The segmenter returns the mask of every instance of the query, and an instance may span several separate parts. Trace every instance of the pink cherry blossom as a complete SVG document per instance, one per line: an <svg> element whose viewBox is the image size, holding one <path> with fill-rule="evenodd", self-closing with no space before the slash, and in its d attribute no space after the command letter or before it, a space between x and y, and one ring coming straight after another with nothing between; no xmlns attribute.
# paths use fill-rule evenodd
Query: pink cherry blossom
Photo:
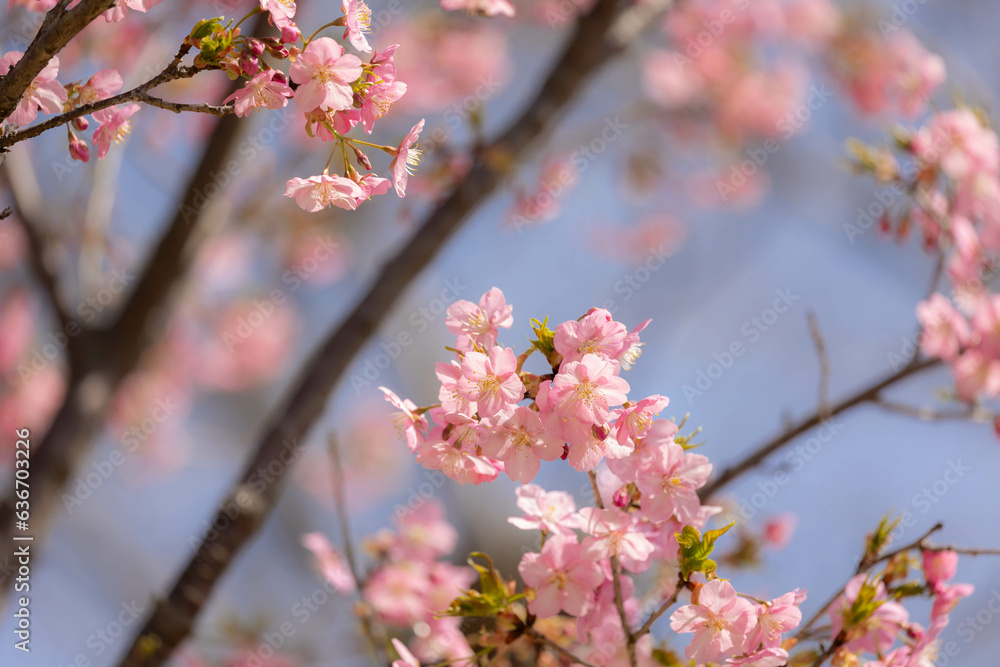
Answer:
<svg viewBox="0 0 1000 667"><path fill-rule="evenodd" d="M628 333L624 325L615 321L606 309L594 308L579 321L567 321L556 328L553 341L556 351L564 356L563 363L579 361L587 354L595 354L605 359L615 359L622 350Z"/></svg>
<svg viewBox="0 0 1000 667"><path fill-rule="evenodd" d="M276 70L263 70L254 76L239 90L235 92L225 99L224 104L233 101L236 115L240 117L248 116L252 112L265 108L273 110L282 108L287 105L288 99L294 95L292 89L284 82L280 80L275 80Z"/></svg>
<svg viewBox="0 0 1000 667"><path fill-rule="evenodd" d="M405 83L398 81L387 83L379 83L368 88L362 101L361 114L361 123L367 133L371 133L376 120L385 116L389 111L393 103L405 94L407 87Z"/></svg>
<svg viewBox="0 0 1000 667"><path fill-rule="evenodd" d="M366 174L356 182L363 192L363 195L357 199L356 204L359 205L373 196L384 194L388 192L391 186L391 182L388 179L382 178L374 174Z"/></svg>
<svg viewBox="0 0 1000 667"><path fill-rule="evenodd" d="M337 590L342 593L351 593L355 587L354 580L346 560L321 532L314 532L303 535L302 544L313 553L317 560L324 578Z"/></svg>
<svg viewBox="0 0 1000 667"><path fill-rule="evenodd" d="M525 388L516 371L517 361L512 349L494 346L487 355L480 352L468 352L461 362L462 376L457 386L462 396L471 401L475 401L481 417L492 417L507 405L519 403L524 397Z"/></svg>
<svg viewBox="0 0 1000 667"><path fill-rule="evenodd" d="M379 387L388 402L400 411L392 415L393 424L400 436L405 438L410 451L415 451L417 447L423 440L423 434L429 427L427 420L422 414L417 414L417 406L408 399L402 399L386 387Z"/></svg>
<svg viewBox="0 0 1000 667"><path fill-rule="evenodd" d="M425 119L421 119L417 124L413 126L394 153L394 157L390 165L393 184L399 197L404 197L408 179L413 170L419 163L421 152L416 146L416 142L424 126Z"/></svg>
<svg viewBox="0 0 1000 667"><path fill-rule="evenodd" d="M732 667L782 667L786 665L788 661L789 655L787 651L781 648L764 648L745 656L728 658L725 665Z"/></svg>
<svg viewBox="0 0 1000 667"><path fill-rule="evenodd" d="M372 14L371 10L363 0L342 0L342 11L346 19L346 28L344 35L357 50L371 53L372 49L363 33L370 32Z"/></svg>
<svg viewBox="0 0 1000 667"><path fill-rule="evenodd" d="M669 403L669 398L659 395L654 395L643 399L634 405L616 410L611 413L614 423L616 438L621 446L626 446L629 442L645 437L654 423L654 419Z"/></svg>
<svg viewBox="0 0 1000 667"><path fill-rule="evenodd" d="M747 634L753 630L756 622L756 611L752 603L738 596L729 581L717 579L704 584L699 591L697 604L683 605L671 615L671 628L677 633L694 633L691 644L685 648L685 656L699 664L716 661L720 656L733 656L744 652Z"/></svg>
<svg viewBox="0 0 1000 667"><path fill-rule="evenodd" d="M1000 395L1000 360L994 359L976 349L964 351L954 363L953 367L956 377L956 391L960 399L967 401L973 400L981 393L991 396Z"/></svg>
<svg viewBox="0 0 1000 667"><path fill-rule="evenodd" d="M955 575L959 558L957 553L952 551L924 551L922 555L922 564L926 580L932 589L937 590L952 579Z"/></svg>
<svg viewBox="0 0 1000 667"><path fill-rule="evenodd" d="M294 17L297 9L296 4L293 0L260 0L260 8L265 11L269 12L269 18L271 23L280 29L288 27L292 25L291 19Z"/></svg>
<svg viewBox="0 0 1000 667"><path fill-rule="evenodd" d="M362 598L367 601L384 622L399 625L410 625L417 622L430 620L436 610L428 607L427 598L431 591L432 584L429 574L429 564L415 561L400 561L378 568L366 581Z"/></svg>
<svg viewBox="0 0 1000 667"><path fill-rule="evenodd" d="M759 645L766 649L773 649L780 648L783 634L797 627L802 622L802 614L798 607L805 598L804 592L797 590L785 594L765 604L756 605L757 619L756 624L746 637L746 648L755 648Z"/></svg>
<svg viewBox="0 0 1000 667"><path fill-rule="evenodd" d="M519 406L514 409L513 415L495 425L490 436L482 445L483 453L490 457L504 462L505 472L512 481L518 481L523 484L531 482L537 474L542 460L553 461L559 458L563 452L563 445L561 441L554 440L549 437L537 413L524 406Z"/></svg>
<svg viewBox="0 0 1000 667"><path fill-rule="evenodd" d="M960 583L951 585L945 584L940 584L936 592L930 618L935 619L947 616L962 599L973 594L976 588L973 585L965 583Z"/></svg>
<svg viewBox="0 0 1000 667"><path fill-rule="evenodd" d="M645 562L654 551L654 545L639 531L635 518L629 514L618 510L611 510L589 507L580 510L579 514L583 522L583 529L590 537L585 539L584 546L591 550L601 558L616 556L636 562Z"/></svg>
<svg viewBox="0 0 1000 667"><path fill-rule="evenodd" d="M585 424L604 424L608 421L610 407L624 403L630 388L625 380L617 376L618 364L603 359L595 354L587 353L578 361L564 363L552 382L550 393L550 399L556 411L562 416L576 419Z"/></svg>
<svg viewBox="0 0 1000 667"><path fill-rule="evenodd" d="M162 0L115 0L115 5L110 9L103 13L106 22L111 23L117 23L124 19L128 9L144 13L159 4Z"/></svg>
<svg viewBox="0 0 1000 667"><path fill-rule="evenodd" d="M305 179L298 177L293 178L288 181L285 193L285 197L293 197L300 208L310 212L315 212L331 206L349 210L353 210L357 208L359 198L363 201L365 197L364 192L355 182L347 178L336 175L331 176L325 173Z"/></svg>
<svg viewBox="0 0 1000 667"><path fill-rule="evenodd" d="M460 484L471 484L476 485L492 481L497 477L498 470L489 460L483 457L456 447L448 442L438 439L427 441L417 448L417 462L429 469L440 470L447 476Z"/></svg>
<svg viewBox="0 0 1000 667"><path fill-rule="evenodd" d="M396 512L396 524L398 532L398 538L390 549L390 554L397 560L416 560L430 562L453 551L458 541L458 533L447 520L444 505L433 499L428 499L415 508L407 507Z"/></svg>
<svg viewBox="0 0 1000 667"><path fill-rule="evenodd" d="M498 327L510 328L513 322L512 311L513 307L506 304L504 294L499 288L493 287L482 296L477 304L464 300L457 301L447 308L445 325L452 334L469 338L475 347L487 349L495 345L498 335Z"/></svg>
<svg viewBox="0 0 1000 667"><path fill-rule="evenodd" d="M401 641L393 637L391 641L397 652L400 657L392 662L392 667L420 667L420 663Z"/></svg>
<svg viewBox="0 0 1000 667"><path fill-rule="evenodd" d="M852 578L847 584L843 594L830 606L828 614L831 620L831 636L836 637L843 627L845 617L864 586L873 588L872 599L880 603L871 614L857 625L848 629L848 640L844 643L849 651L867 651L871 653L883 653L890 649L900 628L909 620L909 614L903 606L887 597L885 586L881 580L869 581L864 573Z"/></svg>
<svg viewBox="0 0 1000 667"><path fill-rule="evenodd" d="M621 350L616 359L625 370L630 370L641 354L644 343L640 342L639 333L647 327L652 320L647 319L635 327L626 337Z"/></svg>
<svg viewBox="0 0 1000 667"><path fill-rule="evenodd" d="M123 84L123 79L116 69L102 69L90 77L86 83L79 87L78 104L83 105L109 98L120 90Z"/></svg>
<svg viewBox="0 0 1000 667"><path fill-rule="evenodd" d="M501 15L509 17L515 16L515 9L509 0L440 0L441 8L447 10L465 10L471 13L487 16L494 16Z"/></svg>
<svg viewBox="0 0 1000 667"><path fill-rule="evenodd" d="M769 517L765 522L763 533L764 538L769 545L776 549L783 549L790 541L798 520L794 513L788 512Z"/></svg>
<svg viewBox="0 0 1000 667"><path fill-rule="evenodd" d="M965 317L955 310L950 301L939 293L935 293L929 300L920 302L917 307L917 316L923 328L921 336L921 352L930 357L938 357L952 362L958 355L962 346L968 343L971 334Z"/></svg>
<svg viewBox="0 0 1000 667"><path fill-rule="evenodd" d="M572 496L562 491L547 492L537 485L527 484L516 488L517 507L525 513L525 517L509 517L508 522L522 530L538 530L553 534L573 535L573 529L582 527Z"/></svg>
<svg viewBox="0 0 1000 667"><path fill-rule="evenodd" d="M638 473L637 484L642 494L642 506L645 513L655 520L666 520L675 514L682 523L691 524L696 518L701 504L696 491L706 483L713 467L705 456L685 452L681 446L675 443L670 443L653 451L648 467Z"/></svg>
<svg viewBox="0 0 1000 667"><path fill-rule="evenodd" d="M93 141L98 149L98 158L104 158L110 149L111 143L120 144L131 131L130 117L140 110L139 105L134 103L100 110L94 113L93 118L100 124L93 134Z"/></svg>
<svg viewBox="0 0 1000 667"><path fill-rule="evenodd" d="M593 602L595 589L604 581L604 576L599 566L584 551L573 536L555 535L547 539L541 553L528 553L523 556L518 567L518 571L525 583L535 589L535 598L528 603L529 612L541 618L556 616L561 610L577 617Z"/></svg>
<svg viewBox="0 0 1000 667"><path fill-rule="evenodd" d="M20 128L31 123L36 119L39 109L47 114L56 114L62 112L67 99L66 89L56 80L59 68L59 57L52 57L47 64L35 78L21 97L14 110L8 118L3 119ZM23 51L9 51L0 58L0 76L6 75L23 56Z"/></svg>
<svg viewBox="0 0 1000 667"><path fill-rule="evenodd" d="M334 111L349 109L353 104L354 93L351 84L359 79L362 73L362 62L358 57L351 54L345 54L343 47L331 38L322 37L312 40L291 66L289 72L291 79L299 85L294 94L296 103L306 112L316 108Z"/></svg>

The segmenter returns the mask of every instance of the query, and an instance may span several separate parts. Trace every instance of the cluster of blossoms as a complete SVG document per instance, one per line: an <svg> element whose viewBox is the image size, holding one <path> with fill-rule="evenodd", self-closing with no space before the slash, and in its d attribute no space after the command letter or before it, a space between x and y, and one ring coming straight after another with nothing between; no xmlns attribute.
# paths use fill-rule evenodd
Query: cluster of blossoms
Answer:
<svg viewBox="0 0 1000 667"><path fill-rule="evenodd" d="M810 62L814 60L832 76L860 112L867 114L896 112L911 116L919 114L945 78L945 64L939 56L929 53L911 33L895 26L883 36L870 20L845 11L828 0L701 0L683 3L664 18L665 47L651 50L643 62L645 95L658 107L674 142L721 142L728 162L693 175L691 193L699 203L753 204L759 201L767 188L765 161L778 145L803 130L816 112L836 93L819 84L810 85Z"/></svg>
<svg viewBox="0 0 1000 667"><path fill-rule="evenodd" d="M848 582L843 593L828 609L832 640L837 647L833 658L834 664L870 667L920 667L934 664L938 654L940 634L949 623L949 615L959 601L975 592L972 584L949 583L956 573L958 556L956 552L927 550L922 552L922 572L925 583L904 581L912 558L907 552L892 558L881 573L874 575L859 574ZM926 628L909 620L909 612L898 600L904 596L926 594L934 600L930 613L930 625ZM864 659L866 655L873 656L871 660Z"/></svg>
<svg viewBox="0 0 1000 667"><path fill-rule="evenodd" d="M616 609L615 589L625 592L624 609L630 624L636 621L641 609L631 576L648 571L655 562L672 568L657 596L657 604L679 593L680 582L697 591L692 604L679 609L671 619L676 631L696 633L687 654L702 663L722 657L737 665L771 656L787 657L780 645L782 633L795 627L801 618L797 608L805 596L797 591L767 603L753 604L737 596L727 581L679 577L682 560L678 538L686 530L700 531L721 508L702 505L696 491L706 483L713 468L706 457L689 452L689 437L680 436L674 421L656 418L669 400L657 394L630 403L628 383L619 374L633 365L642 349L639 334L649 321L630 331L603 309L595 308L578 320L564 322L552 330L536 320L533 347L521 355L498 344L499 329L513 326L512 309L499 289L493 288L476 303L460 300L449 308L445 324L456 337L456 361L436 364L440 405L423 409L383 388L388 400L400 410L394 417L410 448L425 467L442 471L457 482L477 484L495 479L500 472L526 485L518 489L518 504L525 516L510 519L519 528L541 531L542 551L524 555L518 570L531 591L526 609L537 620L564 613L576 619L575 637L583 652L627 662L625 632ZM530 485L542 462L563 459L576 470L592 474L604 460L600 482L609 503L577 510L571 496ZM553 372L537 376L521 368L532 351L541 351ZM648 660L653 646L647 638L636 645Z"/></svg>
<svg viewBox="0 0 1000 667"><path fill-rule="evenodd" d="M920 667L935 654L938 638L955 603L972 592L972 586L952 583L958 554L918 545L882 556L897 523L886 520L869 537L861 574L849 581L840 597L821 611L830 617L830 628L812 628L820 613L800 629L805 592L798 588L768 601L738 593L731 582L717 575L717 563L709 559L716 541L733 525L711 530L709 524L723 508L703 504L698 492L707 482L713 467L674 421L656 417L669 401L658 394L631 403L628 384L619 374L637 361L643 324L631 331L601 308L552 329L535 319L532 347L520 355L498 343L499 330L513 326L512 308L496 287L476 302L458 301L447 311L446 326L456 336L454 361L436 365L440 403L423 409L382 387L388 401L399 410L392 418L418 462L463 484L491 481L502 472L523 484L515 490L521 515L509 518L511 525L539 534L540 547L523 555L518 566L523 592L493 569L479 566L480 590L469 590L438 611L445 618L469 616L495 618L495 628L482 631L477 642L483 652L514 645L524 637L557 645L564 659L605 667L668 665L780 667L790 664L818 664L833 655L835 665L857 667ZM542 462L561 459L590 477L595 506L578 508L572 495L531 484ZM672 631L692 635L684 653L689 664L649 636L653 621L673 608L685 591L690 598L669 614ZM934 598L929 629L913 623L899 600L919 595ZM782 547L793 529L794 517L779 516L764 526L763 540ZM541 352L552 372L538 376L522 368L533 351ZM913 549L923 549L923 581L907 581ZM419 661L397 640L397 667L418 667ZM789 651L805 640L822 640L821 651L790 656ZM394 596L397 611L410 607L401 587ZM722 558L721 563L740 565L754 561L741 556ZM652 579L652 590L640 596L639 583ZM463 644L457 655L480 656ZM879 562L887 562L881 573L868 572ZM413 622L413 614L393 621Z"/></svg>
<svg viewBox="0 0 1000 667"><path fill-rule="evenodd" d="M415 146L424 121L417 122L398 146L383 145L345 136L357 125L370 135L377 121L387 115L395 102L406 93L406 84L396 78L396 67L393 59L397 44L375 52L367 41L372 12L363 0L342 0L340 17L321 28L344 27L343 39L359 52L372 54L366 63L330 37L305 37L295 22L296 3L276 0L260 0L260 6L234 25L220 18L200 20L185 39L176 59L161 76L163 82L191 77L201 71L222 70L232 79L247 79L245 85L224 100L240 118L262 109L281 110L293 99L302 113L308 136L334 144L321 175L288 180L285 193L306 211L314 212L333 206L352 210L372 196L393 190L403 198L408 178L421 153ZM5 123L15 129L34 123L39 111L48 114L67 114L68 150L73 159L88 162L91 149L77 133L89 129L88 115L97 123L92 140L100 159L106 156L112 144L120 143L131 131L130 118L141 108L137 103L99 105L118 93L124 81L115 69L102 70L83 83L58 83L59 61L55 56L38 75ZM241 34L240 26L250 15L264 11L280 35L261 39ZM391 156L389 179L376 175L363 147L378 148ZM126 7L144 12L158 3L153 0L121 0L108 16L109 22L122 20ZM13 50L0 57L0 75L6 74L24 54ZM272 67L265 54L273 61L288 61L288 74ZM198 51L191 66L181 65L180 60L194 48ZM328 173L336 157L341 157L342 175ZM72 113L78 108L94 104L98 106L89 114Z"/></svg>
<svg viewBox="0 0 1000 667"><path fill-rule="evenodd" d="M445 518L443 506L432 499L423 499L415 508L404 507L396 514L396 531L385 529L366 540L364 547L374 563L362 583L361 598L373 611L376 621L397 632L410 631L418 639L412 646L420 659L429 663L461 660L469 657L472 652L456 617L437 617L451 602L459 590L468 589L476 575L472 568L453 565L438 559L448 556L456 546L459 534ZM354 591L354 580L345 559L320 532L303 535L303 545L315 554L319 571L335 590L345 594Z"/></svg>
<svg viewBox="0 0 1000 667"><path fill-rule="evenodd" d="M955 393L959 400L971 403L983 397L1000 397L1000 298L988 288L1000 251L1000 141L981 115L969 107L934 113L919 130L897 129L894 139L902 160L890 150L855 144L853 148L858 167L888 186L887 192L894 192L887 207L880 203L877 211L861 211L867 218L850 227L855 236L874 223L884 232L905 240L916 229L926 250L943 255L954 290L951 298L937 292L917 306L917 315L922 327L921 352L929 358L939 358L951 365L956 378Z"/></svg>

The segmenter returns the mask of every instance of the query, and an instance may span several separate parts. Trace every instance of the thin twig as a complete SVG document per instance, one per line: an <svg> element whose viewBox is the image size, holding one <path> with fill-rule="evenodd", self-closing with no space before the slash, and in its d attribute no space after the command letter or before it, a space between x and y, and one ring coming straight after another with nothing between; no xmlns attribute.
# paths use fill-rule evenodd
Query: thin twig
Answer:
<svg viewBox="0 0 1000 667"><path fill-rule="evenodd" d="M827 418L819 410L798 422L777 436L757 446L736 463L725 468L722 473L699 491L699 495L703 500L709 498L723 487L741 475L762 465L770 455L799 436L822 424L826 420L860 405L877 401L882 391L921 371L937 367L942 363L940 359L930 359L906 366L872 383L830 407Z"/></svg>
<svg viewBox="0 0 1000 667"><path fill-rule="evenodd" d="M637 640L649 632L656 621L677 602L678 597L683 589L684 583L683 576L679 575L676 587L673 595L669 598L657 609L650 616L634 635Z"/></svg>
<svg viewBox="0 0 1000 667"><path fill-rule="evenodd" d="M860 561L853 576L861 574L878 564L889 560L900 554L922 547L926 540L933 534L943 528L943 524L937 523L916 540L900 548L884 554L874 559L867 560L863 557ZM846 589L846 583L803 625L799 629L795 636L796 641L801 640L809 630L840 597Z"/></svg>
<svg viewBox="0 0 1000 667"><path fill-rule="evenodd" d="M331 433L328 439L334 500L341 533L342 546L359 599L359 614L361 618L363 631L371 646L378 664L388 664L385 653L388 642L385 629L375 616L374 610L361 594L366 583L358 564L350 531L346 500L344 473L338 443L335 435Z"/></svg>
<svg viewBox="0 0 1000 667"><path fill-rule="evenodd" d="M892 401L880 397L874 402L880 407L888 411L917 418L924 421L947 421L966 420L981 423L989 423L995 418L996 414L980 406L972 406L965 408L950 410L938 410L925 406L914 406Z"/></svg>
<svg viewBox="0 0 1000 667"><path fill-rule="evenodd" d="M820 373L818 395L818 413L825 419L830 418L829 394L830 372L830 361L824 338L820 329L814 313L809 310L807 317L810 332L816 351L820 366Z"/></svg>
<svg viewBox="0 0 1000 667"><path fill-rule="evenodd" d="M134 88L119 94L83 105L39 123L0 137L0 150L21 142L38 136L47 131L64 125L80 117L127 102L141 102L179 113L183 111L192 111L222 116L233 113L232 105L217 106L206 104L189 104L170 102L148 95L149 91L165 83L193 77L201 72L217 68L213 67L200 68L181 66L181 61L190 48L186 46L180 49L171 62L160 74Z"/></svg>
<svg viewBox="0 0 1000 667"><path fill-rule="evenodd" d="M524 633L549 647L557 653L567 659L572 663L581 665L584 667L596 667L591 663L582 659L577 656L540 632L533 628L528 628Z"/></svg>

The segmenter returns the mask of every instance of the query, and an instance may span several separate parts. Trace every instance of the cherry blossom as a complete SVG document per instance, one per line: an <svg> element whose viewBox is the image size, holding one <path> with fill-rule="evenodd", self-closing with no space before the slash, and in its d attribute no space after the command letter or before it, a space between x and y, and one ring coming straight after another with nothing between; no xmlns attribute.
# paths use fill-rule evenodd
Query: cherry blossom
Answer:
<svg viewBox="0 0 1000 667"><path fill-rule="evenodd" d="M324 173L305 179L298 177L293 178L288 181L285 193L285 197L293 197L300 208L310 212L314 212L333 206L344 209L351 210L356 209L359 200L363 201L367 198L364 192L358 184L348 178Z"/></svg>
<svg viewBox="0 0 1000 667"><path fill-rule="evenodd" d="M753 604L738 596L729 581L716 579L705 584L699 590L697 603L683 606L671 614L671 628L678 633L694 633L691 644L685 648L685 656L698 663L712 662L723 656L734 656L743 652L747 642L747 634L754 629L756 622L756 611Z"/></svg>
<svg viewBox="0 0 1000 667"><path fill-rule="evenodd" d="M16 107L9 117L4 120L16 126L24 126L33 122L37 116L39 110L48 114L60 113L67 100L67 94L65 89L56 79L59 69L59 57L53 57L34 79L18 102ZM0 76L7 74L11 69L24 56L23 52L17 51L9 51L0 58Z"/></svg>
<svg viewBox="0 0 1000 667"><path fill-rule="evenodd" d="M362 62L358 57L351 54L345 54L343 47L331 38L321 37L312 41L290 67L289 73L292 81L299 85L294 94L295 100L303 111L310 111L316 108L333 111L345 110L353 105L353 91L350 85L359 79L362 73Z"/></svg>
<svg viewBox="0 0 1000 667"><path fill-rule="evenodd" d="M535 597L529 603L529 610L538 617L544 618L556 615L561 611L574 615L581 615L593 600L595 588L605 580L600 568L583 550L574 537L555 534L546 541L541 553L528 553L523 556L517 569L526 584L535 588Z"/></svg>
<svg viewBox="0 0 1000 667"><path fill-rule="evenodd" d="M575 528L582 528L582 522L576 512L576 507L572 496L562 491L547 492L540 487L532 484L525 484L516 488L517 507L525 513L525 517L509 517L508 522L524 530L539 530L554 534L572 535Z"/></svg>
<svg viewBox="0 0 1000 667"><path fill-rule="evenodd" d="M251 113L265 108L273 110L282 108L287 105L288 99L294 95L293 91L284 81L276 80L276 70L264 70L254 76L239 90L235 92L225 99L224 103L233 102L236 115L242 117L247 116Z"/></svg>
<svg viewBox="0 0 1000 667"><path fill-rule="evenodd" d="M449 331L456 336L468 337L473 345L481 349L491 348L495 345L499 333L498 328L511 328L513 321L512 306L507 305L502 291L495 287L485 293L477 304L464 300L457 301L448 307L445 323Z"/></svg>
<svg viewBox="0 0 1000 667"><path fill-rule="evenodd" d="M138 104L127 104L122 106L113 107L94 112L93 117L100 124L94 133L93 141L98 150L98 158L105 158L112 144L120 144L131 131L131 125L129 120L140 108Z"/></svg>
<svg viewBox="0 0 1000 667"><path fill-rule="evenodd" d="M424 119L414 125L395 151L390 167L393 185L399 197L404 197L409 175L419 162L421 153L416 147L416 142L424 126Z"/></svg>
<svg viewBox="0 0 1000 667"><path fill-rule="evenodd" d="M524 395L524 386L516 372L517 362L512 349L495 346L486 354L474 351L468 353L463 357L461 365L462 376L458 383L458 389L463 397L476 403L480 415L484 417L493 417L507 405L515 404L522 400Z"/></svg>

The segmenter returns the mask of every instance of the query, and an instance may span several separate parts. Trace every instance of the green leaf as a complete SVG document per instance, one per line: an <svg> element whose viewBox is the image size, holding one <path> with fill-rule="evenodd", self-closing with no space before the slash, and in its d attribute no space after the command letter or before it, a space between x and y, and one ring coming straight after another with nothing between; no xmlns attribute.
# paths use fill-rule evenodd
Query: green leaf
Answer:
<svg viewBox="0 0 1000 667"><path fill-rule="evenodd" d="M717 566L716 562L709 557L714 549L715 542L734 525L735 521L722 528L708 531L702 534L692 526L685 526L681 532L674 534L680 547L679 558L681 569L686 581L692 572L702 572L706 574L714 573Z"/></svg>
<svg viewBox="0 0 1000 667"><path fill-rule="evenodd" d="M525 597L524 593L518 594L510 593L513 587L504 579L486 554L479 552L472 552L468 561L470 566L479 573L480 590L468 590L451 602L448 608L440 614L445 616L482 617L492 617L504 610L512 603ZM485 566L473 560L475 558L486 560Z"/></svg>
<svg viewBox="0 0 1000 667"><path fill-rule="evenodd" d="M555 350L554 343L554 331L548 328L547 323L548 318L546 317L541 321L534 319L531 320L532 328L537 338L530 341L533 347L539 350L546 358L551 367L556 368L561 362L562 356Z"/></svg>

